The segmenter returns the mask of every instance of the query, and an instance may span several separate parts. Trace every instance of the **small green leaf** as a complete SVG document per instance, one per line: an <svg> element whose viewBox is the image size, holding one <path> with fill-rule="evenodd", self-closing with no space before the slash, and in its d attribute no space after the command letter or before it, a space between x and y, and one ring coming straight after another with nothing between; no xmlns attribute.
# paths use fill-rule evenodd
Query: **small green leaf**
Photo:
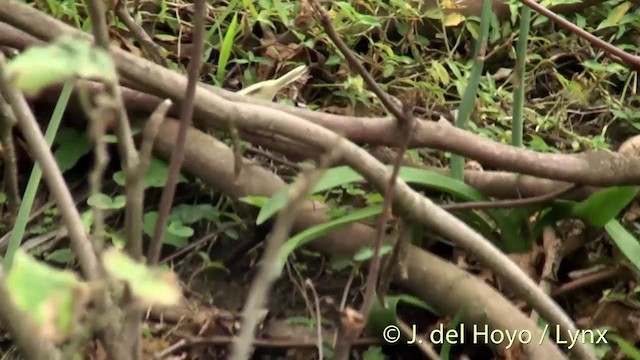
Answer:
<svg viewBox="0 0 640 360"><path fill-rule="evenodd" d="M70 248L62 248L53 251L45 256L45 261L50 261L55 262L61 264L69 264L75 260L75 256L73 252Z"/></svg>
<svg viewBox="0 0 640 360"><path fill-rule="evenodd" d="M89 288L87 284L81 281L75 273L67 270L59 270L34 259L19 249L15 255L12 267L6 279L6 286L16 306L25 313L27 321L32 321L38 332L43 338L57 343L65 340L73 331L75 325L84 311L89 299Z"/></svg>
<svg viewBox="0 0 640 360"><path fill-rule="evenodd" d="M190 227L186 226L179 221L171 221L167 229L168 233L175 235L182 238L186 238L190 237L194 234L194 230Z"/></svg>
<svg viewBox="0 0 640 360"><path fill-rule="evenodd" d="M111 248L103 253L103 260L104 266L108 273L115 278L126 282L129 284L134 296L147 306L160 305L176 305L180 300L182 296L177 277L173 272L150 268L135 261L115 248Z"/></svg>
<svg viewBox="0 0 640 360"><path fill-rule="evenodd" d="M185 237L174 234L172 231L177 232L183 234L188 232L181 232L183 229L176 225L175 224L172 228L170 224L171 230L167 229L164 234L163 243L172 245L179 248L186 246L188 244L188 240L191 235ZM149 212L144 214L143 219L143 231L147 236L152 237L154 233L155 229L155 225L157 218L158 212Z"/></svg>
<svg viewBox="0 0 640 360"><path fill-rule="evenodd" d="M620 187L612 187L595 192L585 200L575 205L572 209L571 214L591 226L602 227L617 216L619 212L631 202L637 194L640 187L636 186L622 186Z"/></svg>
<svg viewBox="0 0 640 360"><path fill-rule="evenodd" d="M353 261L362 262L367 261L373 258L374 254L374 249L371 247L364 247L356 252L353 257ZM383 256L391 252L394 248L390 245L386 244L381 246L380 251L380 256Z"/></svg>
<svg viewBox="0 0 640 360"><path fill-rule="evenodd" d="M93 207L97 207L102 210L120 209L125 207L126 202L126 196L122 195L119 195L114 198L112 198L107 195L103 193L98 193L90 196L87 201L88 205Z"/></svg>
<svg viewBox="0 0 640 360"><path fill-rule="evenodd" d="M408 167L402 167L398 176L406 182L420 185L448 193L458 198L470 201L488 201L487 197L477 190L463 182L454 179L448 176L426 170ZM520 233L520 225L523 218L515 213L498 209L491 209L486 211L496 222L500 230L501 237L503 241L501 244L506 251L519 251L524 250L528 247ZM311 191L310 195L355 182L364 181L363 177L348 166L340 166L328 170ZM274 215L286 205L288 186L274 194L261 208L256 221L258 225L263 223Z"/></svg>
<svg viewBox="0 0 640 360"><path fill-rule="evenodd" d="M151 160L149 168L147 173L145 176L145 187L153 187L160 188L165 187L168 176L168 164L161 160L154 157ZM125 186L125 179L124 172L121 170L113 174L113 179L117 184L121 186ZM181 174L180 174L177 181L179 183L184 183L188 180Z"/></svg>
<svg viewBox="0 0 640 360"><path fill-rule="evenodd" d="M209 204L190 205L188 204L179 204L172 209L169 219L179 221L185 224L193 224L202 220L207 220L212 222L216 222L219 220L221 213L217 208Z"/></svg>
<svg viewBox="0 0 640 360"><path fill-rule="evenodd" d="M610 220L604 227L606 232L619 249L635 267L638 270L640 270L640 244L636 238L616 220Z"/></svg>

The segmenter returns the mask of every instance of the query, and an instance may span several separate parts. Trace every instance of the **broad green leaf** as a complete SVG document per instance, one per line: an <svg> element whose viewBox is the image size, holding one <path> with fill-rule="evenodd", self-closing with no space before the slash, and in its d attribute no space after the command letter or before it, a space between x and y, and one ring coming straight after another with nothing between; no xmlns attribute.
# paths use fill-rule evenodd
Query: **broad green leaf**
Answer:
<svg viewBox="0 0 640 360"><path fill-rule="evenodd" d="M113 62L109 54L98 48L94 47L92 43L85 40L77 39L70 36L61 36L50 44L42 46L32 46L11 60L6 66L6 73L19 90L29 95L35 95L48 86L78 77L95 79L116 83L117 77Z"/></svg>
<svg viewBox="0 0 640 360"><path fill-rule="evenodd" d="M176 230L176 224L172 229L170 225L166 232L165 230L163 241L164 244L169 244L179 248L186 246L188 244L188 240L190 236L180 236L173 233L174 232L181 233L180 229ZM147 236L152 237L154 233L155 229L155 224L157 220L158 212L149 212L144 214L143 219L143 231Z"/></svg>
<svg viewBox="0 0 640 360"><path fill-rule="evenodd" d="M375 298L370 312L367 317L367 328L374 334L383 334L385 328L390 325L396 325L398 321L397 311L397 307L400 302L425 310L434 314L438 315L436 311L421 300L413 296L404 294L402 295L388 296L384 298L387 304L386 308L379 301L378 297Z"/></svg>
<svg viewBox="0 0 640 360"><path fill-rule="evenodd" d="M619 187L613 187L601 190L594 193L583 201L575 205L570 214L583 221L589 225L598 227L602 227L617 216L619 212L631 202L637 194L640 187L634 186L623 186Z"/></svg>
<svg viewBox="0 0 640 360"><path fill-rule="evenodd" d="M286 263L288 257L296 250L316 239L321 237L338 228L379 214L382 212L382 205L377 205L354 211L347 215L312 227L305 230L288 239L278 252L277 261L277 267L281 270Z"/></svg>
<svg viewBox="0 0 640 360"><path fill-rule="evenodd" d="M160 305L175 305L181 300L182 295L177 276L173 272L164 270L151 268L135 261L120 251L114 248L111 248L103 253L103 260L104 266L108 273L115 278L127 282L130 286L131 290L135 297L147 306Z"/></svg>
<svg viewBox="0 0 640 360"><path fill-rule="evenodd" d="M171 221L167 229L167 232L174 235L178 236L182 238L186 238L190 237L194 234L194 230L190 227L186 226L179 221Z"/></svg>
<svg viewBox="0 0 640 360"><path fill-rule="evenodd" d="M640 270L640 243L636 237L625 228L616 220L610 220L604 227L607 233L619 249L636 268L638 270Z"/></svg>
<svg viewBox="0 0 640 360"><path fill-rule="evenodd" d="M6 279L6 285L15 304L23 312L36 328L40 336L54 342L64 341L71 334L89 299L89 289L88 284L82 282L74 272L57 269L36 260L19 249L15 256L13 265Z"/></svg>
<svg viewBox="0 0 640 360"><path fill-rule="evenodd" d="M145 187L152 187L161 188L165 186L167 181L168 175L168 164L162 160L152 157L149 168L147 173L145 176ZM125 186L125 177L124 172L121 170L113 174L113 179L117 184L121 186ZM179 183L184 183L188 180L181 174L180 174L177 181Z"/></svg>
<svg viewBox="0 0 640 360"><path fill-rule="evenodd" d="M179 221L184 224L193 224L202 220L206 220L214 222L218 221L221 215L220 211L215 207L209 204L201 204L195 205L183 204L179 204L172 209L169 219Z"/></svg>
<svg viewBox="0 0 640 360"><path fill-rule="evenodd" d="M426 170L408 167L401 167L399 177L409 184L417 184L448 193L458 198L470 201L488 201L487 197L477 190L463 182L454 179L448 176ZM499 209L490 209L485 211L495 220L503 239L502 246L509 251L519 251L528 249L520 233L521 218L510 216L510 212ZM343 185L364 180L362 176L348 166L340 166L328 170L312 190L310 195ZM274 215L286 205L288 186L275 193L264 205L259 213L256 221L258 225L263 223Z"/></svg>
<svg viewBox="0 0 640 360"><path fill-rule="evenodd" d="M126 201L126 196L122 195L119 195L113 198L103 193L98 193L90 196L87 201L87 204L94 207L97 207L102 210L110 210L121 209L125 207Z"/></svg>
<svg viewBox="0 0 640 360"><path fill-rule="evenodd" d="M74 167L81 158L91 152L92 145L88 138L84 135L71 128L61 128L58 133L55 142L58 146L54 153L55 158L61 171L64 172Z"/></svg>
<svg viewBox="0 0 640 360"><path fill-rule="evenodd" d="M73 252L70 248L61 248L53 251L45 256L45 261L50 262L50 261L55 262L61 264L67 264L72 262L75 260L75 256Z"/></svg>

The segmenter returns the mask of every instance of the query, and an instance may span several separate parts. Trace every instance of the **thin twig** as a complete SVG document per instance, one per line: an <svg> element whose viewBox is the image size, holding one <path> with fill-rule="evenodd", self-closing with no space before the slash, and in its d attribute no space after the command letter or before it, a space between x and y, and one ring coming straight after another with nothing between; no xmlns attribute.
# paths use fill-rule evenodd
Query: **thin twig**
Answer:
<svg viewBox="0 0 640 360"><path fill-rule="evenodd" d="M600 39L594 35L575 25L546 8L542 6L533 0L521 0L522 3L548 18L552 21L577 35L582 38L590 42L594 45L602 49L607 53L619 58L626 64L640 70L640 57L631 54L607 42Z"/></svg>
<svg viewBox="0 0 640 360"><path fill-rule="evenodd" d="M180 171L185 152L185 143L187 130L192 119L196 86L199 81L204 45L206 4L204 0L195 0L194 15L193 43L195 47L188 68L188 79L184 102L181 107L180 124L169 166L167 182L163 190L160 202L158 216L155 225L153 237L150 244L147 257L149 264L154 265L159 261L165 229L165 225L170 211L175 193L176 185Z"/></svg>
<svg viewBox="0 0 640 360"><path fill-rule="evenodd" d="M376 228L376 238L374 248L374 254L369 266L368 276L366 282L366 289L360 311L362 317L366 319L375 299L381 265L380 251L385 233L387 223L391 216L395 185L402 159L410 141L413 124L413 118L412 111L415 104L415 96L410 103L403 101L402 108L398 108L389 95L382 90L360 62L342 40L333 27L330 16L317 0L311 0L310 3L319 18L320 23L335 45L343 54L351 68L357 69L357 73L361 75L368 86L378 97L387 110L395 116L401 134L400 139L399 149L394 162L392 172L384 191L383 209ZM353 331L345 331L345 335L339 339L339 345L335 355L338 360L347 359L349 355L350 342L359 336L360 332L357 327L353 327Z"/></svg>
<svg viewBox="0 0 640 360"><path fill-rule="evenodd" d="M381 275L378 287L378 295L380 299L384 299L390 287L391 282L397 271L403 279L408 277L408 271L406 261L407 250L411 242L413 226L400 218L399 224L398 237L391 254L387 259L385 263L384 270Z"/></svg>
<svg viewBox="0 0 640 360"><path fill-rule="evenodd" d="M88 89L84 81L80 81L79 99L85 113L89 121L89 130L90 136L94 143L94 159L95 163L93 171L89 175L90 196L96 195L100 193L102 188L102 181L109 159L105 143L103 139L105 132L105 118L112 110L109 103L101 93L96 96L96 108L92 107L90 102ZM99 254L103 251L104 244L105 228L103 211L101 204L96 204L92 205L94 236L93 234L94 249Z"/></svg>
<svg viewBox="0 0 640 360"><path fill-rule="evenodd" d="M5 192L7 196L7 203L10 214L8 221L8 227L12 228L16 219L19 209L21 200L20 193L18 186L16 157L15 148L13 140L13 127L15 126L16 120L9 106L1 96L0 98L0 143L2 146L3 155L5 167L4 174Z"/></svg>
<svg viewBox="0 0 640 360"><path fill-rule="evenodd" d="M450 204L445 204L441 205L441 208L448 211L456 211L478 209L510 208L522 207L545 203L561 197L562 196L577 188L578 184L571 184L556 191L537 196L519 199L510 199L493 201L471 202L466 202Z"/></svg>
<svg viewBox="0 0 640 360"><path fill-rule="evenodd" d="M323 348L322 325L322 317L318 295L314 286L311 280L307 279L304 286L309 287L313 295L315 308L315 316L317 333L318 339L317 338L318 346L318 356L319 360L323 360Z"/></svg>
<svg viewBox="0 0 640 360"><path fill-rule="evenodd" d="M288 194L288 205L278 214L272 231L267 239L260 269L253 282L243 310L243 321L240 333L232 345L231 360L245 360L249 358L252 351L252 344L254 337L254 332L259 318L258 313L265 302L270 289L273 283L279 275L280 269L276 266L278 253L282 245L288 236L300 206L310 190L322 176L327 167L340 157L340 153L334 150L322 159L317 169L306 172L291 187Z"/></svg>
<svg viewBox="0 0 640 360"><path fill-rule="evenodd" d="M141 45L154 62L164 67L168 67L167 61L160 53L158 45L154 43L154 42L144 29L136 23L134 19L126 7L127 1L118 1L116 7L115 12L118 17L129 30L135 39L138 40Z"/></svg>

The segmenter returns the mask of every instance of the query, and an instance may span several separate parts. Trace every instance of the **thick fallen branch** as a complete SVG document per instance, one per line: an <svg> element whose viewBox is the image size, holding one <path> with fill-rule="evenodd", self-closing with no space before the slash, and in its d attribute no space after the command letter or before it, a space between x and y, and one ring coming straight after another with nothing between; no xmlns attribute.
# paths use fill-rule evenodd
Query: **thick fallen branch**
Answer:
<svg viewBox="0 0 640 360"><path fill-rule="evenodd" d="M463 318L467 324L488 325L492 329L501 329L511 331L530 331L534 338L539 339L542 333L530 319L494 289L479 279L469 274L452 264L411 244L406 261L409 276L405 278L395 275L395 282L420 297L442 314L453 315L465 308ZM197 130L191 128L187 135L188 139L185 157L185 171L200 178L208 185L230 196L237 197L252 195L270 196L286 185L278 176L256 164L248 165L236 182L233 168L234 158L233 152L228 146ZM311 243L312 247L324 253L341 255L352 254L365 246L371 245L375 238L375 229L361 224L353 224L332 232L324 238ZM329 220L324 205L316 202L307 202L303 210L299 212L294 229L300 231ZM178 122L168 119L163 124L156 140L156 153L167 159L173 150L174 137L169 135L177 132ZM531 346L536 353L536 358L564 359L563 355L553 343L547 339L541 345L535 344Z"/></svg>
<svg viewBox="0 0 640 360"><path fill-rule="evenodd" d="M640 159L609 152L604 150L590 151L575 155L545 154L497 143L454 127L445 122L435 122L418 120L412 146L424 146L449 151L497 168L546 178L596 186L608 186L640 183ZM183 76L127 52L114 47L113 51L119 72L139 89L148 90L159 96L170 96L177 104L183 99L186 80ZM65 33L88 39L89 35L54 19L17 0L6 0L0 10L0 20L12 25L43 40L50 40ZM320 118L313 118L314 123L330 128L357 143L374 141L380 144L397 144L399 139L393 119L375 119L361 118L357 121L337 123L338 117L325 115ZM195 115L204 115L211 126L224 127L228 126L229 116L220 116L211 97L199 90L195 103ZM311 117L306 110L255 100L250 102L274 109L284 110L291 114L300 115L305 118ZM245 97L218 88L206 87L213 93L228 100L249 102ZM281 115L281 111L260 110L263 120L276 121ZM238 106L233 116L242 110Z"/></svg>

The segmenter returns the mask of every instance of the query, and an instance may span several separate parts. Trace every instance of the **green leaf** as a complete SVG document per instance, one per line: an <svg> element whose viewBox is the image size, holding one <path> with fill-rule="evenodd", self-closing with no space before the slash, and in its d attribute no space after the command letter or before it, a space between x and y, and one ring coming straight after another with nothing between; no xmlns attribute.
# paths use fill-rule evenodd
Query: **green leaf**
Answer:
<svg viewBox="0 0 640 360"><path fill-rule="evenodd" d="M96 47L90 42L64 35L48 45L31 47L15 57L6 66L6 72L19 90L29 95L36 95L44 88L76 77L96 79L114 83L118 81L114 64L109 54Z"/></svg>
<svg viewBox="0 0 640 360"><path fill-rule="evenodd" d="M408 167L401 167L399 177L409 184L417 184L451 194L457 198L469 201L488 201L488 198L479 191L461 181L456 180L448 176L426 170ZM520 233L520 226L522 218L501 209L490 209L486 211L495 221L500 230L502 241L501 245L505 251L522 251L528 249L528 245ZM362 176L348 166L341 166L327 170L322 178L311 191L310 195L343 185L364 180ZM259 225L263 223L274 215L286 205L288 186L275 193L262 207L255 222Z"/></svg>
<svg viewBox="0 0 640 360"><path fill-rule="evenodd" d="M600 23L596 29L597 30L614 26L619 26L620 22L630 9L633 4L627 0L608 12L607 18Z"/></svg>
<svg viewBox="0 0 640 360"><path fill-rule="evenodd" d="M376 215L382 212L382 205L377 205L354 211L347 215L312 227L305 230L288 239L278 252L277 261L277 265L280 270L285 266L288 256L296 250L314 240L321 237L338 228Z"/></svg>
<svg viewBox="0 0 640 360"><path fill-rule="evenodd" d="M186 238L190 237L194 234L194 230L190 227L186 226L179 221L171 221L167 229L167 232L182 238Z"/></svg>
<svg viewBox="0 0 640 360"><path fill-rule="evenodd" d="M425 310L434 314L438 315L436 311L421 300L420 299L410 295L402 294L404 295L387 296L385 299L387 305L386 309L377 297L375 298L370 313L368 314L367 327L372 334L383 334L386 327L390 325L396 325L398 322L397 307L400 302Z"/></svg>
<svg viewBox="0 0 640 360"><path fill-rule="evenodd" d="M363 262L372 259L375 254L373 247L368 246L358 250L353 256L353 260L359 262ZM380 251L380 256L383 256L389 253L393 250L393 246L389 245L390 244L386 244L381 246Z"/></svg>
<svg viewBox="0 0 640 360"><path fill-rule="evenodd" d="M89 301L89 289L88 284L82 282L74 272L57 269L35 260L21 250L17 250L13 265L6 279L6 286L16 306L25 313L27 319L33 323L39 334L45 339L55 342L64 341L73 331L74 327Z"/></svg>
<svg viewBox="0 0 640 360"><path fill-rule="evenodd" d="M219 220L221 213L217 208L209 204L190 205L188 204L179 204L172 209L169 219L179 221L185 224L193 224L202 220L207 220L212 222L216 222Z"/></svg>
<svg viewBox="0 0 640 360"><path fill-rule="evenodd" d="M217 83L222 86L224 80L226 67L233 47L238 21L237 22L238 13L236 12L233 17L231 22L225 34L222 46L220 50L217 67L216 76Z"/></svg>
<svg viewBox="0 0 640 360"><path fill-rule="evenodd" d="M58 146L54 153L55 158L61 171L64 172L74 167L81 158L91 152L92 145L88 138L84 135L71 128L61 128L58 133L55 142Z"/></svg>
<svg viewBox="0 0 640 360"><path fill-rule="evenodd" d="M93 207L96 207L102 210L123 209L126 203L126 196L122 195L119 195L113 198L103 193L98 193L90 196L87 201L87 204Z"/></svg>
<svg viewBox="0 0 640 360"><path fill-rule="evenodd" d="M606 232L619 249L636 268L638 270L640 270L640 244L636 238L616 220L610 220L604 227Z"/></svg>
<svg viewBox="0 0 640 360"><path fill-rule="evenodd" d="M173 272L159 269L153 269L146 266L135 261L120 251L114 248L111 248L103 253L103 260L105 268L110 275L117 279L124 281L128 283L135 297L147 306L160 305L168 306L177 304L180 300L182 296L177 277Z"/></svg>
<svg viewBox="0 0 640 360"><path fill-rule="evenodd" d="M178 248L184 247L188 244L188 240L191 235L187 236L176 235L175 233L182 234L187 234L188 232L182 230L179 226L174 224L172 228L171 223L167 230L164 234L163 243L172 245ZM155 229L155 224L157 220L158 212L149 212L144 214L143 219L143 231L147 236L152 237L154 233Z"/></svg>
<svg viewBox="0 0 640 360"><path fill-rule="evenodd" d="M145 176L145 187L152 187L161 188L165 186L167 181L168 175L168 164L162 160L158 159L154 157L151 160L149 168L147 173ZM125 179L124 172L121 170L113 174L113 179L117 184L121 186L125 186ZM181 174L180 174L177 181L179 183L184 183L188 180Z"/></svg>
<svg viewBox="0 0 640 360"><path fill-rule="evenodd" d="M591 226L602 227L617 216L619 212L631 202L637 194L640 187L636 186L622 186L620 187L613 187L601 190L594 193L586 199L573 207L571 214Z"/></svg>
<svg viewBox="0 0 640 360"><path fill-rule="evenodd" d="M73 252L70 248L62 248L53 251L45 256L45 261L52 261L61 264L69 264L75 260L75 256Z"/></svg>

